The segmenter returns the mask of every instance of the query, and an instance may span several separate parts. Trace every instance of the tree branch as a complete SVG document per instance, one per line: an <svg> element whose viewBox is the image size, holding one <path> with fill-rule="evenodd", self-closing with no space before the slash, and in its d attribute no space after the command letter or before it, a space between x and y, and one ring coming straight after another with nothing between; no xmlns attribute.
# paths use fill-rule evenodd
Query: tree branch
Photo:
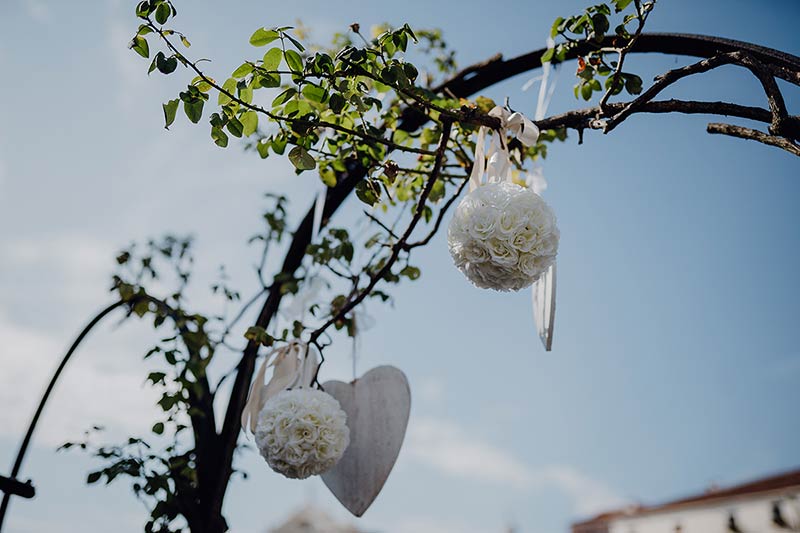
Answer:
<svg viewBox="0 0 800 533"><path fill-rule="evenodd" d="M398 258L400 253L405 247L406 242L422 217L427 200L439 175L444 157L444 153L450 138L452 127L452 121L445 117L442 122L442 134L437 149L433 168L430 177L421 193L413 216L405 232L392 247L390 256L381 269L371 275L368 284L359 294L340 309L336 314L331 317L321 326L312 332L310 336L310 342L315 343L321 334L330 326L343 318L366 298L378 283L390 270Z"/></svg>
<svg viewBox="0 0 800 533"><path fill-rule="evenodd" d="M711 134L721 134L755 141L780 148L788 152L800 157L800 146L793 142L785 138L766 134L760 131L735 125L720 123L710 123L707 127L707 132Z"/></svg>
<svg viewBox="0 0 800 533"><path fill-rule="evenodd" d="M745 50L774 71L776 76L794 83L800 83L800 58L775 50L744 42L707 36L684 34L642 33L630 53L656 53L700 57L709 57L736 50ZM217 484L212 494L204 496L210 515L221 510L228 480L232 471L232 460L239 433L238 423L253 374L258 345L251 342L244 350L237 372L219 439ZM542 66L541 56L547 49L539 49L526 54L506 60L499 54L484 62L466 68L438 87L433 92L466 98L497 83ZM641 112L709 113L709 107L726 109L723 113L746 118L764 112L769 117L769 111L730 104L701 102L684 102L670 110L665 109L668 102L649 102ZM347 171L340 176L337 185L327 191L324 218L330 218L366 174L366 170L357 163L349 163ZM281 270L282 274L291 275L300 267L307 246L310 240L314 210L312 205L295 232ZM265 328L278 308L282 297L279 286L274 284L255 324ZM413 109L407 109L402 115L398 128L408 132L415 131L429 120L427 116ZM585 118L578 113L570 113L538 122L539 128L571 127ZM569 52L564 60L571 60L594 49L595 43L583 42ZM612 37L603 42L610 46Z"/></svg>
<svg viewBox="0 0 800 533"><path fill-rule="evenodd" d="M651 10L647 9L643 10L640 0L634 0L638 24L634 34L623 48L618 50L618 58L616 67L612 75L610 83L608 88L603 95L598 105L601 111L605 114L608 102L615 88L618 84L620 75L621 75L624 62L628 53L635 45L642 33L648 14Z"/></svg>
<svg viewBox="0 0 800 533"><path fill-rule="evenodd" d="M421 240L413 243L407 243L404 247L405 250L410 250L416 247L424 246L428 244L438 231L443 220L444 216L449 209L459 197L469 182L469 175L466 175L456 191L441 208L438 215L433 228L427 236Z"/></svg>
<svg viewBox="0 0 800 533"><path fill-rule="evenodd" d="M788 115L782 95L771 73L748 53L741 51L735 51L718 55L678 69L671 70L657 77L654 83L644 92L634 100L624 105L621 110L615 113L605 123L603 127L604 133L608 133L629 116L634 113L646 103L650 101L667 87L688 76L703 73L727 64L735 64L746 67L759 79L767 96L771 111L771 130L773 134L787 129L789 133L794 128L786 127Z"/></svg>

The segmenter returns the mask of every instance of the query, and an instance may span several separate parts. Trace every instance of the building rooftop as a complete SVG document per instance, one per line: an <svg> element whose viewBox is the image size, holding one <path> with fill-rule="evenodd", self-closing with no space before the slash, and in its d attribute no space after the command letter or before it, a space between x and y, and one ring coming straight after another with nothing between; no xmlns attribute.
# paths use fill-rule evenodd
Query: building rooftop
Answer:
<svg viewBox="0 0 800 533"><path fill-rule="evenodd" d="M612 520L617 518L643 515L710 503L717 500L752 496L774 491L792 488L800 488L800 468L791 471L724 488L712 486L703 493L655 505L634 505L600 514L588 520L575 523L572 527L573 533L593 533L597 531L605 531L604 526Z"/></svg>

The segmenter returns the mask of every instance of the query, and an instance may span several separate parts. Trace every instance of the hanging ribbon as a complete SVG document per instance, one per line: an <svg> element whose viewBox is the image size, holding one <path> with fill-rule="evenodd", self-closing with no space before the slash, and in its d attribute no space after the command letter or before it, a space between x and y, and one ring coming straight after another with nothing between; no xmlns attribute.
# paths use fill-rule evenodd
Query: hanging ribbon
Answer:
<svg viewBox="0 0 800 533"><path fill-rule="evenodd" d="M556 262L531 286L531 293L533 312L537 333L546 351L551 351L553 342L554 322L556 307ZM537 105L534 117L537 121L544 118L555 88L555 81L550 82L551 62L543 64L543 72L537 98ZM540 195L547 189L547 181L543 174L542 166L539 162L535 162L532 169L528 174L526 181L527 185ZM553 39L548 39L548 48L552 48L554 44ZM554 68L552 72L558 73Z"/></svg>
<svg viewBox="0 0 800 533"><path fill-rule="evenodd" d="M470 192L480 186L482 177L486 174L487 182L493 182L511 180L511 163L509 151L503 139L506 130L526 146L532 146L539 137L539 129L535 124L520 113L510 111L502 106L496 106L487 115L500 119L501 125L501 132L496 131L484 126L479 127L476 144L474 165L470 177ZM488 149L484 148L487 134L491 136Z"/></svg>
<svg viewBox="0 0 800 533"><path fill-rule="evenodd" d="M320 293L329 287L327 281L316 273L309 274L299 290L292 298L289 304L281 308L279 311L280 316L287 321L297 320L303 322L306 313L311 304L315 303L319 298ZM326 199L326 190L322 190L317 194L314 206L314 211L312 221L312 230L311 243L316 242L321 229L324 210Z"/></svg>
<svg viewBox="0 0 800 533"><path fill-rule="evenodd" d="M285 346L273 350L267 354L251 386L246 404L241 417L241 426L245 431L255 432L259 414L267 400L283 390L310 387L314 379L319 363L319 356L316 348L300 341L292 341ZM268 383L264 383L266 372L269 365L274 367L272 378ZM274 361L270 363L274 355Z"/></svg>

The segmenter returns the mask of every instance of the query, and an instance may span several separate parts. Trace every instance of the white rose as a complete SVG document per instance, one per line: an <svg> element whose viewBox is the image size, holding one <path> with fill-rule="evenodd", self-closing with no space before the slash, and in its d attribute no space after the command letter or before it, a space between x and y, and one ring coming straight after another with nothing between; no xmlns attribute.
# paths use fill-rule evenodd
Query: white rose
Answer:
<svg viewBox="0 0 800 533"><path fill-rule="evenodd" d="M322 473L332 468L341 457L349 444L349 430L346 424L346 415L336 400L325 392L314 389L295 389L283 391L272 397L266 402L260 414L255 434L259 451L272 469L287 477L301 479Z"/></svg>
<svg viewBox="0 0 800 533"><path fill-rule="evenodd" d="M480 240L485 240L492 236L495 230L500 213L495 207L486 206L478 210L473 211L470 215L469 223L466 227L467 231L472 238Z"/></svg>
<svg viewBox="0 0 800 533"><path fill-rule="evenodd" d="M499 265L506 266L511 266L516 264L519 254L509 242L501 238L492 238L487 242L488 248L488 252L492 262Z"/></svg>
<svg viewBox="0 0 800 533"><path fill-rule="evenodd" d="M531 285L554 261L558 250L559 233L553 211L540 196L531 190L512 183L503 182L481 185L460 202L448 229L448 244L454 263L475 286L503 291L518 290Z"/></svg>

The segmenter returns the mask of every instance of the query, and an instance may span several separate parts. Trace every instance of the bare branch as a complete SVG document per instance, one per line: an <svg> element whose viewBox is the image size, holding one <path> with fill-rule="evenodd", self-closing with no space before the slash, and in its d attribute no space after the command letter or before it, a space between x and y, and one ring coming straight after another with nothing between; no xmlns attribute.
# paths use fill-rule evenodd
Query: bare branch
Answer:
<svg viewBox="0 0 800 533"><path fill-rule="evenodd" d="M711 123L706 127L709 134L721 134L755 141L780 148L799 157L800 157L800 146L793 142L785 138L766 134L760 131L735 125L720 123Z"/></svg>

